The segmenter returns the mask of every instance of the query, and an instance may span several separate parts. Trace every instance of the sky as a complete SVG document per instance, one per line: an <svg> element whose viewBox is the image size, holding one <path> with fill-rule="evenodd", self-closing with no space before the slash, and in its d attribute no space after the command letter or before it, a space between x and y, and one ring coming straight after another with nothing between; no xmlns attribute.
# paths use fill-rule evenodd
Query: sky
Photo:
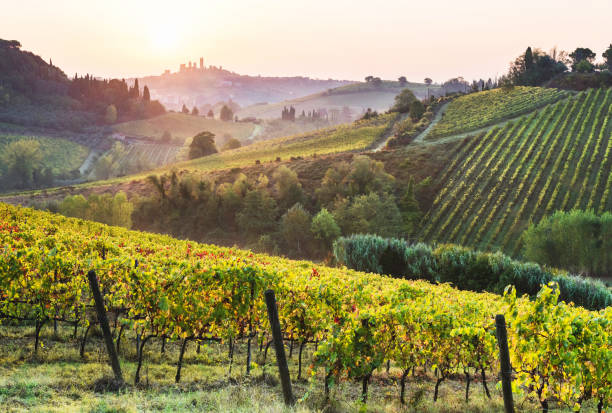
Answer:
<svg viewBox="0 0 612 413"><path fill-rule="evenodd" d="M495 77L505 73L511 61L529 46L548 50L555 46L568 52L578 47L589 47L597 53L598 59L612 41L612 0L465 0L403 0L304 0L263 1L245 0L156 1L126 0L88 1L76 0L0 0L2 15L0 38L21 41L23 48L52 61L69 75L90 73L101 77L128 77L160 74L166 69L177 71L180 63L204 59L206 65L220 66L242 74L280 76L299 75L325 79L362 80L367 74L391 80L403 75L414 82L430 76L437 83L458 75L468 79Z"/></svg>

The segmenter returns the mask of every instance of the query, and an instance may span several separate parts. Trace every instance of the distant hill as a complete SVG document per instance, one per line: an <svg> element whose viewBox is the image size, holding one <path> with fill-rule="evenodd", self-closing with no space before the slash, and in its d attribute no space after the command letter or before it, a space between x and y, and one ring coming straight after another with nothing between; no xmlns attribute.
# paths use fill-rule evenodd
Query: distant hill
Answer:
<svg viewBox="0 0 612 413"><path fill-rule="evenodd" d="M143 89L131 87L124 80L112 79L99 79L89 75L69 79L62 70L31 52L21 50L21 44L15 40L0 40L0 122L32 127L79 131L89 127L121 121L145 118L158 115L165 112L164 107L158 102L149 98ZM107 116L107 109L112 104L116 109L113 116Z"/></svg>
<svg viewBox="0 0 612 413"><path fill-rule="evenodd" d="M152 97L159 100L169 109L180 109L184 103L190 108L196 106L213 105L221 101L225 102L232 101L243 107L259 103L272 103L320 92L326 90L353 83L345 80L322 80L305 77L270 77L242 75L214 66L198 68L194 66L175 73L167 73L157 76L149 76L138 79L141 84L147 84L151 91Z"/></svg>
<svg viewBox="0 0 612 413"><path fill-rule="evenodd" d="M348 111L353 119L358 117L369 108L378 111L385 111L393 105L395 96L404 88L410 88L418 98L424 98L431 94L439 94L440 86L433 85L429 86L422 83L409 83L401 84L396 81L384 81L379 84L362 82L342 86L306 96L283 101L278 103L253 105L240 110L236 114L241 118L252 117L266 119L279 118L284 107L294 107L298 116L303 111L307 113L313 110L323 110L327 112L337 111L341 114Z"/></svg>

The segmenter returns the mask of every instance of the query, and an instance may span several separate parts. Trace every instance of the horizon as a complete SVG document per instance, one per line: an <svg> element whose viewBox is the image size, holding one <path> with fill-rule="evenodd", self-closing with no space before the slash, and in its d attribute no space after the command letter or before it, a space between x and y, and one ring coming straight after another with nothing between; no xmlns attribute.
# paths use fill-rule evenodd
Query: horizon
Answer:
<svg viewBox="0 0 612 413"><path fill-rule="evenodd" d="M115 0L103 4L88 5L86 11L74 0L39 4L29 1L7 7L0 38L20 41L22 48L53 62L70 77L75 73L107 78L129 78L161 75L166 69L177 73L180 64L204 58L205 66L214 65L243 75L281 77L303 76L312 78L362 81L367 74L393 80L402 75L416 83L428 76L438 83L460 75L467 80L498 77L506 72L510 63L529 46L547 51L555 47L568 52L577 47L589 47L597 53L597 62L610 42L606 19L612 12L612 3L601 0L592 0L576 9L569 0L558 1L546 0L534 4L525 0L509 4L491 6L482 0L470 0L467 5L445 1L435 6L421 4L407 5L399 1L384 2L373 14L371 4L362 1L325 3L319 0L311 1L308 10L276 1L259 4L250 0L235 1L231 4L183 2L173 8L136 1L126 6ZM517 32L515 21L523 22Z"/></svg>

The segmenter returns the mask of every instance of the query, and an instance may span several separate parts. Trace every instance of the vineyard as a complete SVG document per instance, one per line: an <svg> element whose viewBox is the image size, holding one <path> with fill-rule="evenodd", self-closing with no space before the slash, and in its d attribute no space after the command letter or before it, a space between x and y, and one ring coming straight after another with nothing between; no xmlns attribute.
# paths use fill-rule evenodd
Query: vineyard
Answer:
<svg viewBox="0 0 612 413"><path fill-rule="evenodd" d="M519 238L530 222L535 222L557 210L591 209L598 213L612 210L612 127L610 120L612 113L612 89L593 89L549 105L527 116L488 131L469 141L450 163L439 179L443 186L427 217L422 236L426 241L451 242L480 249L501 250L516 256L520 251Z"/></svg>
<svg viewBox="0 0 612 413"><path fill-rule="evenodd" d="M66 173L79 168L89 153L89 149L84 146L65 139L49 137L33 136L9 134L0 134L0 157L4 152L6 146L13 142L23 140L34 141L39 144L42 155L41 163L46 167L50 167L58 174Z"/></svg>
<svg viewBox="0 0 612 413"><path fill-rule="evenodd" d="M133 379L139 383L146 345L157 339L163 344L180 343L175 382L181 381L181 368L196 368L191 364L183 367L183 354L188 341L201 345L217 341L230 348L225 362L230 368L235 361L233 349L240 344L246 349L246 374L257 367L251 354L269 347L270 331L263 294L266 289L275 290L284 338L299 350L296 380L308 376L313 390L320 385L327 397L333 397L336 388L347 381L361 382L361 399L367 400L369 382L386 368L397 373L398 386L393 398L406 402L405 385L414 370L430 378L434 401L447 381L458 375L465 378L465 399L469 398L470 381L480 375L487 395L486 376L494 377L498 370L494 315L505 314L517 397L545 408L557 406L577 410L583 407L604 409L612 400L611 365L612 361L611 334L612 310L591 311L558 301L556 285L544 286L535 301L517 297L511 287L504 296L459 291L446 284L435 285L422 281L407 281L252 253L173 239L166 236L141 233L41 212L0 204L0 238L4 249L0 253L0 320L4 323L34 322L33 352L40 352L39 332L44 324L54 322L82 330L81 349L85 348L89 328L96 323L86 273L96 270L113 328L116 346L136 336L137 364Z"/></svg>
<svg viewBox="0 0 612 413"><path fill-rule="evenodd" d="M532 111L539 107L546 105L567 96L567 92L556 89L551 89L521 86L515 87L510 90L498 89L474 93L459 97L450 103L440 122L435 125L426 138L430 140L470 131L498 123L506 119L512 118Z"/></svg>
<svg viewBox="0 0 612 413"><path fill-rule="evenodd" d="M170 164L176 161L177 156L180 152L182 148L181 146L160 144L140 143L135 143L128 146L125 156L119 162L132 162L136 159L141 159L148 165L151 167L158 167Z"/></svg>
<svg viewBox="0 0 612 413"><path fill-rule="evenodd" d="M216 119L212 119L202 116L197 116L180 113L167 113L153 118L120 123L113 126L114 131L131 136L142 136L160 139L165 131L170 132L173 138L182 139L190 138L199 133L206 130L213 133L218 137L228 134L240 140L244 139L251 135L254 129L254 124L250 123L234 122L226 122Z"/></svg>

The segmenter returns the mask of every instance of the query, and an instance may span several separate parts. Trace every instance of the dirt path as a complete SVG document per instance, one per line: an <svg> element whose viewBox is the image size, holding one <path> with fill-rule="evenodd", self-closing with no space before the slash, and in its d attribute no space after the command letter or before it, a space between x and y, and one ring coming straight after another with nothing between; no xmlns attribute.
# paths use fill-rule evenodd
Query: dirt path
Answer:
<svg viewBox="0 0 612 413"><path fill-rule="evenodd" d="M429 133L432 128L441 120L442 116L445 112L450 102L447 102L442 105L438 111L433 119L425 130L424 130L412 141L413 143L418 142L422 142L424 139Z"/></svg>
<svg viewBox="0 0 612 413"><path fill-rule="evenodd" d="M255 123L254 128L250 136L245 139L245 140L249 140L254 141L256 137L260 135L263 130L263 127L260 125Z"/></svg>
<svg viewBox="0 0 612 413"><path fill-rule="evenodd" d="M393 133L395 124L402 121L407 118L409 114L403 114L390 124L387 129L383 135L380 139L380 142L376 144L372 149L373 152L378 152L384 148L389 140L393 137Z"/></svg>
<svg viewBox="0 0 612 413"><path fill-rule="evenodd" d="M100 151L96 149L91 149L87 157L79 168L79 173L83 176L90 171L93 166L93 164L97 158L101 155Z"/></svg>
<svg viewBox="0 0 612 413"><path fill-rule="evenodd" d="M508 123L516 120L528 115L529 114L524 114L513 118L507 119L498 123L477 129L461 133L440 138L434 140L428 141L422 140L426 137L424 135L419 142L419 143L427 145L446 143L451 141L463 139L469 136L474 136L479 134L483 132L486 132L493 128L498 127L503 127ZM415 138L413 143L417 142Z"/></svg>

